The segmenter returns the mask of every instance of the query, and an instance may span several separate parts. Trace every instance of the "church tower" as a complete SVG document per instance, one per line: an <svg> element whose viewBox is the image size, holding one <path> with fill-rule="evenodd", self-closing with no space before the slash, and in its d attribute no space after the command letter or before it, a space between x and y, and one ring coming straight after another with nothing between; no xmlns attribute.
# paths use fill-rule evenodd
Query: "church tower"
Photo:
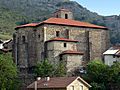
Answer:
<svg viewBox="0 0 120 90"><path fill-rule="evenodd" d="M56 11L54 15L56 18L60 18L69 19L73 19L73 14L70 10L64 9L60 9Z"/></svg>

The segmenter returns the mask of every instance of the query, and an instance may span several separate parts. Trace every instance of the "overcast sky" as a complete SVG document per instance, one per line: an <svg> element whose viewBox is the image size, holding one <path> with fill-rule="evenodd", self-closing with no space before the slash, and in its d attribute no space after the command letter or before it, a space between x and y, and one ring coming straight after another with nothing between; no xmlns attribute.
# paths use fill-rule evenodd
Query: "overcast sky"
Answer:
<svg viewBox="0 0 120 90"><path fill-rule="evenodd" d="M99 13L98 14L106 16L111 15L119 15L120 13L120 0L70 0L73 1L78 1L76 2L81 3L79 4L85 7L89 10L95 12Z"/></svg>

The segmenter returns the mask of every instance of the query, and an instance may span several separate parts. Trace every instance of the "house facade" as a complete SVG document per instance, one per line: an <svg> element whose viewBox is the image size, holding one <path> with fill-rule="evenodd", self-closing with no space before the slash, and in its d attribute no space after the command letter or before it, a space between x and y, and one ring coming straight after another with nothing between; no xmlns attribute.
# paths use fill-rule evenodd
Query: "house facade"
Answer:
<svg viewBox="0 0 120 90"><path fill-rule="evenodd" d="M38 80L34 82L27 87L27 90L36 90L34 89L41 90L90 90L88 89L92 86L90 85L85 81L81 78L79 77L58 77L52 78L46 77L50 79L45 79L45 78Z"/></svg>
<svg viewBox="0 0 120 90"><path fill-rule="evenodd" d="M109 66L110 66L117 62L120 62L120 46L114 46L108 49L108 50L103 53L104 57L104 63Z"/></svg>

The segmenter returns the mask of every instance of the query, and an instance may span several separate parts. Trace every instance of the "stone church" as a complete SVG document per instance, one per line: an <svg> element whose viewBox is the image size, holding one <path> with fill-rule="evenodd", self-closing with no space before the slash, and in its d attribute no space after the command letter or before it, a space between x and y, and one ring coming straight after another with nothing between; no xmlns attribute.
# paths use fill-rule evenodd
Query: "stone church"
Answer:
<svg viewBox="0 0 120 90"><path fill-rule="evenodd" d="M46 58L52 63L55 65L56 65L60 62L58 61L62 61L66 62L66 66L67 70L68 73L72 71L76 68L80 66L84 65L91 60L96 59L102 59L102 53L109 48L109 36L108 29L105 27L91 24L86 22L82 22L74 20L73 15L73 14L70 10L64 9L60 9L54 13L54 17L48 19L39 23L32 23L24 25L19 26L15 28L16 31L13 36L13 52L14 60L17 65L19 70L20 70L20 73L30 73L33 71L32 70L38 61L41 61L45 59Z"/></svg>

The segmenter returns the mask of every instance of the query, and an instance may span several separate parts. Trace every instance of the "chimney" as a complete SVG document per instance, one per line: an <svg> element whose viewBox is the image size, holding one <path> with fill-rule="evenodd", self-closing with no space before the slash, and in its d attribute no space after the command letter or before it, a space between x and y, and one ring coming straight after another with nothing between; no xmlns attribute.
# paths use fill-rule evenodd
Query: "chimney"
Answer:
<svg viewBox="0 0 120 90"><path fill-rule="evenodd" d="M45 77L46 82L47 81L50 81L50 77Z"/></svg>
<svg viewBox="0 0 120 90"><path fill-rule="evenodd" d="M40 79L41 81L41 77L37 77L38 82Z"/></svg>

